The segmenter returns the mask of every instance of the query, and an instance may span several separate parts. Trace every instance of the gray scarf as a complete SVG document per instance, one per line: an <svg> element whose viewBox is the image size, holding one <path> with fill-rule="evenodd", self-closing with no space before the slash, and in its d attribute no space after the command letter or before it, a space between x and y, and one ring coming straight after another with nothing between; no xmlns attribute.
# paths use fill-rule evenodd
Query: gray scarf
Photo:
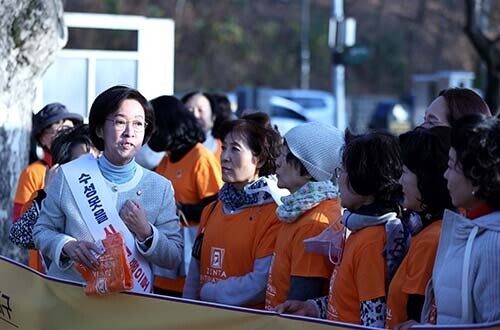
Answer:
<svg viewBox="0 0 500 330"><path fill-rule="evenodd" d="M377 216L373 216L355 213L345 210L341 221L347 228L353 232L355 232L371 226L385 225L386 235L386 244L384 250L384 255L386 262L388 273L386 284L388 286L408 250L410 241L410 235L405 229L402 222L397 216L397 212L390 212Z"/></svg>

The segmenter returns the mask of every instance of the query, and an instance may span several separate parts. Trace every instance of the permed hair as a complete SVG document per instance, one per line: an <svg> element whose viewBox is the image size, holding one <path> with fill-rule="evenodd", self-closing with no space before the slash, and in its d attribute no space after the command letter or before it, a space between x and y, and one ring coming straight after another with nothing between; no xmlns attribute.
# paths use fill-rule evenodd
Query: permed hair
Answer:
<svg viewBox="0 0 500 330"><path fill-rule="evenodd" d="M500 209L500 120L495 117L487 117L483 115L469 115L461 118L456 122L452 129L451 146L456 152L457 159L456 163L461 169L465 177L471 181L473 185L479 187L474 196L480 199L484 200L487 204L496 209Z"/></svg>
<svg viewBox="0 0 500 330"><path fill-rule="evenodd" d="M270 118L266 113L260 112L255 112L244 115L238 119L224 122L221 126L219 131L222 141L230 133L240 137L245 140L252 152L263 164L259 171L259 176L266 176L275 173L276 167L276 161L281 152L282 140L280 133L271 125Z"/></svg>
<svg viewBox="0 0 500 330"><path fill-rule="evenodd" d="M354 135L348 130L346 130L345 139L345 145L342 157L342 164L348 176L350 187L358 194L365 196L373 196L376 203L400 203L402 196L402 188L399 183L399 179L402 173L402 164L400 156L400 149L398 141L396 137L389 133L383 132L372 132L361 135Z"/></svg>

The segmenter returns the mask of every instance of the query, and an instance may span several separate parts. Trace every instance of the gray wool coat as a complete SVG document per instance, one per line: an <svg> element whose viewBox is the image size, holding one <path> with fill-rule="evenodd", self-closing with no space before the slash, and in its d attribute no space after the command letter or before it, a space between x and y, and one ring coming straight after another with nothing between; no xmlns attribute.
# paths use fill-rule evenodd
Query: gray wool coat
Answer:
<svg viewBox="0 0 500 330"><path fill-rule="evenodd" d="M183 256L183 241L175 206L174 193L171 183L163 177L138 165L136 172L131 180L123 184L114 184L106 180L112 199L118 212L127 200L132 199L137 200L145 209L147 219L150 223L153 230L153 240L151 245L145 252L140 246L136 238L136 248L146 259L152 265L168 268L174 268L178 266ZM62 255L62 247L71 240L81 240L95 242L80 212L67 182L61 169L51 183L47 190L47 196L42 203L40 216L33 230L35 247L52 260L48 271L48 275L68 280L84 282L83 278L74 266L73 262L68 258Z"/></svg>

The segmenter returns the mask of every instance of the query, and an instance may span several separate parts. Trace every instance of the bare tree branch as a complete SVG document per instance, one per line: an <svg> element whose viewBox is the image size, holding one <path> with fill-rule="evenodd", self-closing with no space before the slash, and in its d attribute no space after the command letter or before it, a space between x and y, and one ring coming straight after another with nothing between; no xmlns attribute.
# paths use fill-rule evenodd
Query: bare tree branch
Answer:
<svg viewBox="0 0 500 330"><path fill-rule="evenodd" d="M490 46L492 43L484 34L481 30L479 26L478 17L477 11L480 10L480 4L478 0L465 0L465 32L469 39L473 44L476 49L480 55L484 60L489 61L490 56L489 55Z"/></svg>
<svg viewBox="0 0 500 330"><path fill-rule="evenodd" d="M469 39L472 43L481 58L486 64L487 69L486 76L485 101L489 106L492 113L497 113L499 102L500 76L500 50L494 47L497 40L490 40L481 29L479 20L481 16L482 4L482 0L465 0L465 26L464 30Z"/></svg>

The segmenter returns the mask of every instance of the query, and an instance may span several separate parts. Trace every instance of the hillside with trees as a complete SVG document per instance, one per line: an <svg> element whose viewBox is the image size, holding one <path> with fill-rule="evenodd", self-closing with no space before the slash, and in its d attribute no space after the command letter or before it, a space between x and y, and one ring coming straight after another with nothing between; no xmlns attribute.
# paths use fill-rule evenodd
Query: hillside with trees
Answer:
<svg viewBox="0 0 500 330"><path fill-rule="evenodd" d="M301 0L233 0L229 1L203 0L140 0L130 1L108 0L88 0L68 1L64 3L65 11L128 14L170 18L176 21L175 86L177 91L184 91L196 88L227 91L243 85L258 86L264 85L276 88L297 88L300 84L300 58ZM370 48L370 56L365 62L347 67L346 78L348 95L375 94L404 95L410 92L413 73L430 73L440 70L464 70L476 72L477 87L483 89L485 70L476 51L464 32L465 22L465 1L447 0L345 0L345 15L357 19L357 43ZM329 90L331 86L330 73L330 51L327 44L331 0L311 0L310 15L311 88ZM500 25L500 1L482 0L486 7L481 24L488 25L490 33L497 33Z"/></svg>

